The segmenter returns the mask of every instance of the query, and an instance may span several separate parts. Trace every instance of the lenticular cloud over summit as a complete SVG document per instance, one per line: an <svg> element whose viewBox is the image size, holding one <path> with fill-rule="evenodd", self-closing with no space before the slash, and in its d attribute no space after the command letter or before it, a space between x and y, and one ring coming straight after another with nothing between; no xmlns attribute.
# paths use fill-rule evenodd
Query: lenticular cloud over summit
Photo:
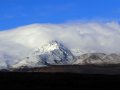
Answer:
<svg viewBox="0 0 120 90"><path fill-rule="evenodd" d="M39 48L46 43L52 40L55 40L63 44L64 45L74 53L75 52L86 52L84 53L91 52L97 52L116 53L120 53L120 24L115 22L100 23L96 22L90 22L88 23L83 23L67 24L69 23L63 24L35 24L24 26L9 30L1 31L0 32L0 53L1 57L5 56L6 54L9 55L12 59L14 58L18 59L23 58L29 55L31 52L32 51L38 48Z"/></svg>

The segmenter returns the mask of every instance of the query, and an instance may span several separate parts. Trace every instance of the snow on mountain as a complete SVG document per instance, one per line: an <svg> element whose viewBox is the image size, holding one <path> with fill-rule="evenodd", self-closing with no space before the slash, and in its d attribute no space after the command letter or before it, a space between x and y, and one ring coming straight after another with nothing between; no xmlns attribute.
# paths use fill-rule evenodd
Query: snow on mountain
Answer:
<svg viewBox="0 0 120 90"><path fill-rule="evenodd" d="M120 64L120 55L114 53L112 54L98 53L87 53L85 54L84 54L78 57L76 62L73 64L79 64L84 65L89 64L102 65L116 64Z"/></svg>
<svg viewBox="0 0 120 90"><path fill-rule="evenodd" d="M114 53L110 54L105 57L104 58L104 62L108 64L120 64L120 54L119 54Z"/></svg>
<svg viewBox="0 0 120 90"><path fill-rule="evenodd" d="M54 41L54 40L44 45L33 52L32 55L31 55L28 57L24 59L11 67L16 68L23 66L33 67L37 67L51 65L59 65L74 64L72 63L76 60L75 59L73 55L70 51L71 50L69 50L64 46L60 43L56 41Z"/></svg>
<svg viewBox="0 0 120 90"><path fill-rule="evenodd" d="M42 50L40 50L40 54L41 52L40 57L45 63L50 64L72 64L74 61L74 57L72 53L71 53L69 49L68 49L60 43L56 41L51 41L51 42L47 44L42 47Z"/></svg>
<svg viewBox="0 0 120 90"><path fill-rule="evenodd" d="M45 63L52 64L58 63L62 64L66 64L70 61L71 63L72 61L73 56L80 56L87 53L96 53L100 52L108 54L106 55L103 61L109 63L119 63L119 55L109 55L112 53L118 54L120 51L120 24L116 22L108 22L104 23L92 22L89 22L85 23L78 23L72 24L68 23L60 24L34 24L20 27L9 30L0 31L0 56L1 56L0 61L0 65L1 69L4 65L5 68L7 62L7 66L12 66L19 62L21 62L20 66L24 64L25 65L30 64L29 66L35 62L36 62L34 66L35 66L38 61L44 61L43 58L45 59ZM98 56L99 61L97 61L90 57L90 62L93 63L97 63L101 62L101 57ZM55 40L61 43L60 45L57 43L53 45L50 44L50 43L46 45L46 43L51 41ZM65 61L63 60L63 56L67 60ZM81 58L80 60L76 62L82 62ZM4 57L5 54L9 58ZM65 53L68 53L67 58ZM36 48L40 48L36 50L35 51ZM32 52L36 54L31 54ZM42 63L43 65L43 62L38 62ZM57 54L59 53L60 55ZM25 58L28 57L27 59Z"/></svg>
<svg viewBox="0 0 120 90"><path fill-rule="evenodd" d="M104 62L103 58L107 55L103 53L87 53L85 54L84 54L78 57L78 60L74 63L77 64L103 64Z"/></svg>

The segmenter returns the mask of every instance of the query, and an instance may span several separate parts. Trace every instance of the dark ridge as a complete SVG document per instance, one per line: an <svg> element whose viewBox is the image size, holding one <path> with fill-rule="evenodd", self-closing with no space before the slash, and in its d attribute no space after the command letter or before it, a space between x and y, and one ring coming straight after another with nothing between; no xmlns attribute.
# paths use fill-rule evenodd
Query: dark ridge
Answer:
<svg viewBox="0 0 120 90"><path fill-rule="evenodd" d="M116 64L118 65L112 64L114 65L110 64L112 65L102 65L104 66L100 65L50 65L46 67L37 67L35 68L23 67L16 69L11 69L8 71L13 72L37 72L52 73L60 73L58 72L67 73L72 73L87 74L116 74L120 75L120 65ZM3 72L7 72L7 70L2 70L2 72L5 71Z"/></svg>

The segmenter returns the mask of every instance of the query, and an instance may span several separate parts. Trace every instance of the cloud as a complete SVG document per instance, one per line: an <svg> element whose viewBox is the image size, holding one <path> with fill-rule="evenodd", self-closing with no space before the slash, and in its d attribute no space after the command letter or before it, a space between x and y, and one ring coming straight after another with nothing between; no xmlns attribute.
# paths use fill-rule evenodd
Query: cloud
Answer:
<svg viewBox="0 0 120 90"><path fill-rule="evenodd" d="M98 22L86 22L84 23L72 23L54 24L35 24L24 26L9 30L4 31L0 31L0 52L6 53L15 57L19 59L25 57L31 53L35 48L38 48L45 44L47 42L52 40L56 40L62 43L71 50L76 49L80 49L78 50L86 52L91 51L97 52L116 53L120 53L120 24L116 22L102 22L104 23Z"/></svg>

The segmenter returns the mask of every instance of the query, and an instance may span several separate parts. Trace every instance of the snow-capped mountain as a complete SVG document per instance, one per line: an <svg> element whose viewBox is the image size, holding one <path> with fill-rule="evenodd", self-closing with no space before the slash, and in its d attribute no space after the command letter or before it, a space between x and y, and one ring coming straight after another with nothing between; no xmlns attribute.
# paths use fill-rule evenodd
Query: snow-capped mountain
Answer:
<svg viewBox="0 0 120 90"><path fill-rule="evenodd" d="M9 30L0 31L0 69L9 68L14 67L15 68L23 66L36 67L40 67L45 66L52 65L81 64L119 64L120 62L120 51L120 29L119 31L120 25L116 23L103 23L105 24L97 23L80 23L78 24L35 24L24 26Z"/></svg>
<svg viewBox="0 0 120 90"><path fill-rule="evenodd" d="M120 64L120 55L114 53L112 54L98 53L87 53L82 55L78 57L77 56L77 61L73 64L80 64L84 65L91 64L98 65L102 65L115 64Z"/></svg>
<svg viewBox="0 0 120 90"><path fill-rule="evenodd" d="M120 56L117 54L113 54L97 53L85 53L84 55L84 53L78 56L76 56L68 49L62 44L55 40L53 40L49 42L39 48L35 49L30 55L22 60L21 60L15 64L10 67L15 68L17 68L26 66L29 67L42 67L52 65L77 65L75 64L80 65L89 65L87 64L101 65L116 64L120 64Z"/></svg>
<svg viewBox="0 0 120 90"><path fill-rule="evenodd" d="M72 64L74 61L74 57L70 50L65 47L65 46L58 42L53 40L53 41L50 42L41 47L41 49L40 49L33 54L38 55L39 55L39 56L43 63L50 64Z"/></svg>
<svg viewBox="0 0 120 90"><path fill-rule="evenodd" d="M73 54L72 54L70 50L68 50L65 46L58 42L53 40L54 41L49 42L41 47L37 49L28 57L22 60L16 64L11 67L16 68L24 66L33 67L37 67L51 65L62 65L73 64L75 60L75 58Z"/></svg>
<svg viewBox="0 0 120 90"><path fill-rule="evenodd" d="M77 65L75 64L80 65L87 65L91 64L98 65L103 65L116 64L120 64L120 55L119 55L115 53L110 54L102 53L81 53L78 57L77 55L62 44L59 42L55 40L51 40L53 41L48 42L40 47L36 49L32 52L31 53L30 55L25 57L24 59L19 60L18 59L16 63L14 62L15 63L10 63L10 62L13 58L13 60L15 59L10 56L5 54L2 54L1 52L0 57L0 69L19 68L26 67L43 67L51 65ZM80 52L80 50L75 51L78 52Z"/></svg>

